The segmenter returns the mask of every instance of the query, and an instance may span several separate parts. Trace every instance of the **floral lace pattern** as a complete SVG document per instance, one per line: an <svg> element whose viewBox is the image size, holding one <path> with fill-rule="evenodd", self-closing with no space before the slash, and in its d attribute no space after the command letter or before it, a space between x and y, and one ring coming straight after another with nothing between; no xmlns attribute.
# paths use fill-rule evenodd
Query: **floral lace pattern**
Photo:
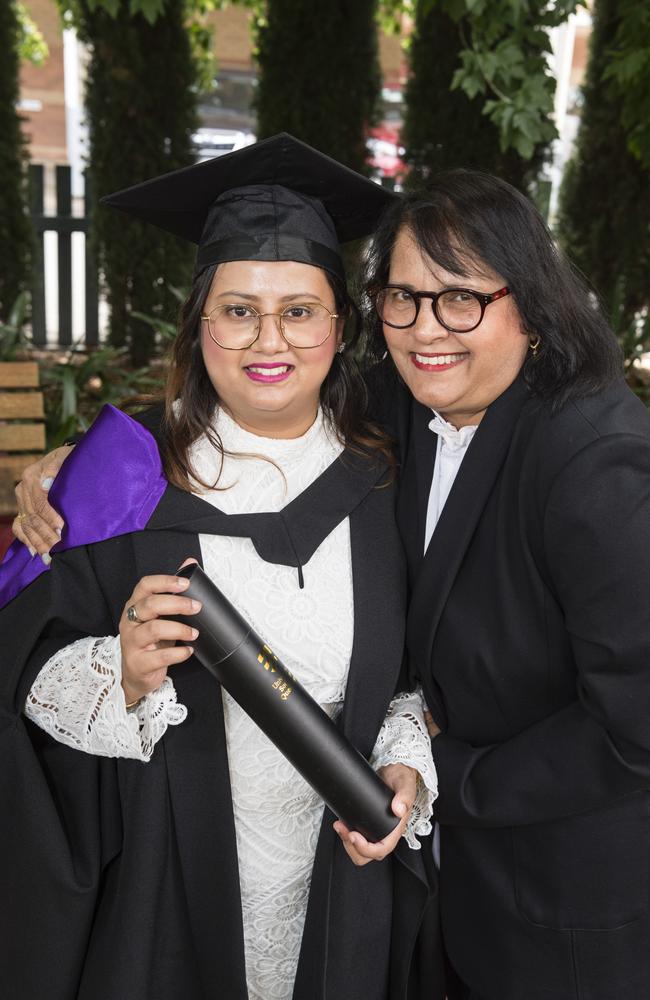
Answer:
<svg viewBox="0 0 650 1000"><path fill-rule="evenodd" d="M419 850L421 846L415 836L425 836L432 831L431 819L434 802L438 794L437 775L431 752L431 743L423 715L424 702L419 688L416 692L399 694L390 704L387 715L378 735L370 761L375 770L391 764L402 763L418 771L416 799L403 835L410 848Z"/></svg>
<svg viewBox="0 0 650 1000"><path fill-rule="evenodd" d="M64 648L49 659L39 673L28 695L25 706L25 715L57 740L75 749L101 756L124 757L146 761L151 758L155 745L170 725L179 725L187 716L187 708L177 703L176 690L168 677L156 691L145 696L133 712L127 711L121 683L121 653L119 637L82 638Z"/></svg>

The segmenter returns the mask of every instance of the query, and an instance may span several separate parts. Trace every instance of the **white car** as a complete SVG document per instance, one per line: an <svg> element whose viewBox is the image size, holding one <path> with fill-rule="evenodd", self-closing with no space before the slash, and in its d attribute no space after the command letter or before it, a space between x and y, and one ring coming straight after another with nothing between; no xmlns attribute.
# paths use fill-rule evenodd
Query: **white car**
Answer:
<svg viewBox="0 0 650 1000"><path fill-rule="evenodd" d="M205 126L198 129L192 134L192 143L195 149L197 162L211 159L242 148L255 142L255 136L253 132L222 128L214 128Z"/></svg>

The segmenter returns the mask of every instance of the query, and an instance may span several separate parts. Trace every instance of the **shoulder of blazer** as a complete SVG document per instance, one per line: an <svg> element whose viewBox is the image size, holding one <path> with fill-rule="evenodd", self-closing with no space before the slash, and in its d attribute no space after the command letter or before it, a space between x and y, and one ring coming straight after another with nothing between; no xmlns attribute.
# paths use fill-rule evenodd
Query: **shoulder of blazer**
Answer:
<svg viewBox="0 0 650 1000"><path fill-rule="evenodd" d="M535 397L530 397L522 409L511 447L511 456L517 467L534 469L536 482L541 486L543 480L550 481L577 454L600 438L620 435L625 438L638 437L640 443L650 443L650 413L622 380L593 395L570 401L555 413L549 404Z"/></svg>

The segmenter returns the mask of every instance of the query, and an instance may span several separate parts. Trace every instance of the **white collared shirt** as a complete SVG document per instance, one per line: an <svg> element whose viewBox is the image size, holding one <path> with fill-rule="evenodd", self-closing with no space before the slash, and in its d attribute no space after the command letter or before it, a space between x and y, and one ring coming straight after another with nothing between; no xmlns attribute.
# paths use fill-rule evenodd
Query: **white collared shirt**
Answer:
<svg viewBox="0 0 650 1000"><path fill-rule="evenodd" d="M469 425L457 429L433 410L434 416L427 426L437 437L436 454L427 510L424 551L426 551L468 447L479 425ZM434 829L433 846L433 855L436 866L440 868L440 833L439 826L436 822Z"/></svg>
<svg viewBox="0 0 650 1000"><path fill-rule="evenodd" d="M479 425L469 425L457 429L433 410L434 416L427 426L437 437L437 447L433 474L428 503L425 532L425 553L451 490L452 486L468 447Z"/></svg>

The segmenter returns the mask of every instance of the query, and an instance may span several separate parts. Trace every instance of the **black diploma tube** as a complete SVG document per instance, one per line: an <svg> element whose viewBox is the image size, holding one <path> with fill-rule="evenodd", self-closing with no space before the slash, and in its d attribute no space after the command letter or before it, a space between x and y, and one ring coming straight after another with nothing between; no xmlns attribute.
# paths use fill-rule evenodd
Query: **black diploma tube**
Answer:
<svg viewBox="0 0 650 1000"><path fill-rule="evenodd" d="M269 738L333 811L350 829L359 831L370 841L381 840L394 829L399 821L391 809L392 792L318 704L305 690L196 563L180 569L177 574L191 581L183 595L202 602L202 609L197 615L173 617L199 629L199 637L192 643L196 656Z"/></svg>

